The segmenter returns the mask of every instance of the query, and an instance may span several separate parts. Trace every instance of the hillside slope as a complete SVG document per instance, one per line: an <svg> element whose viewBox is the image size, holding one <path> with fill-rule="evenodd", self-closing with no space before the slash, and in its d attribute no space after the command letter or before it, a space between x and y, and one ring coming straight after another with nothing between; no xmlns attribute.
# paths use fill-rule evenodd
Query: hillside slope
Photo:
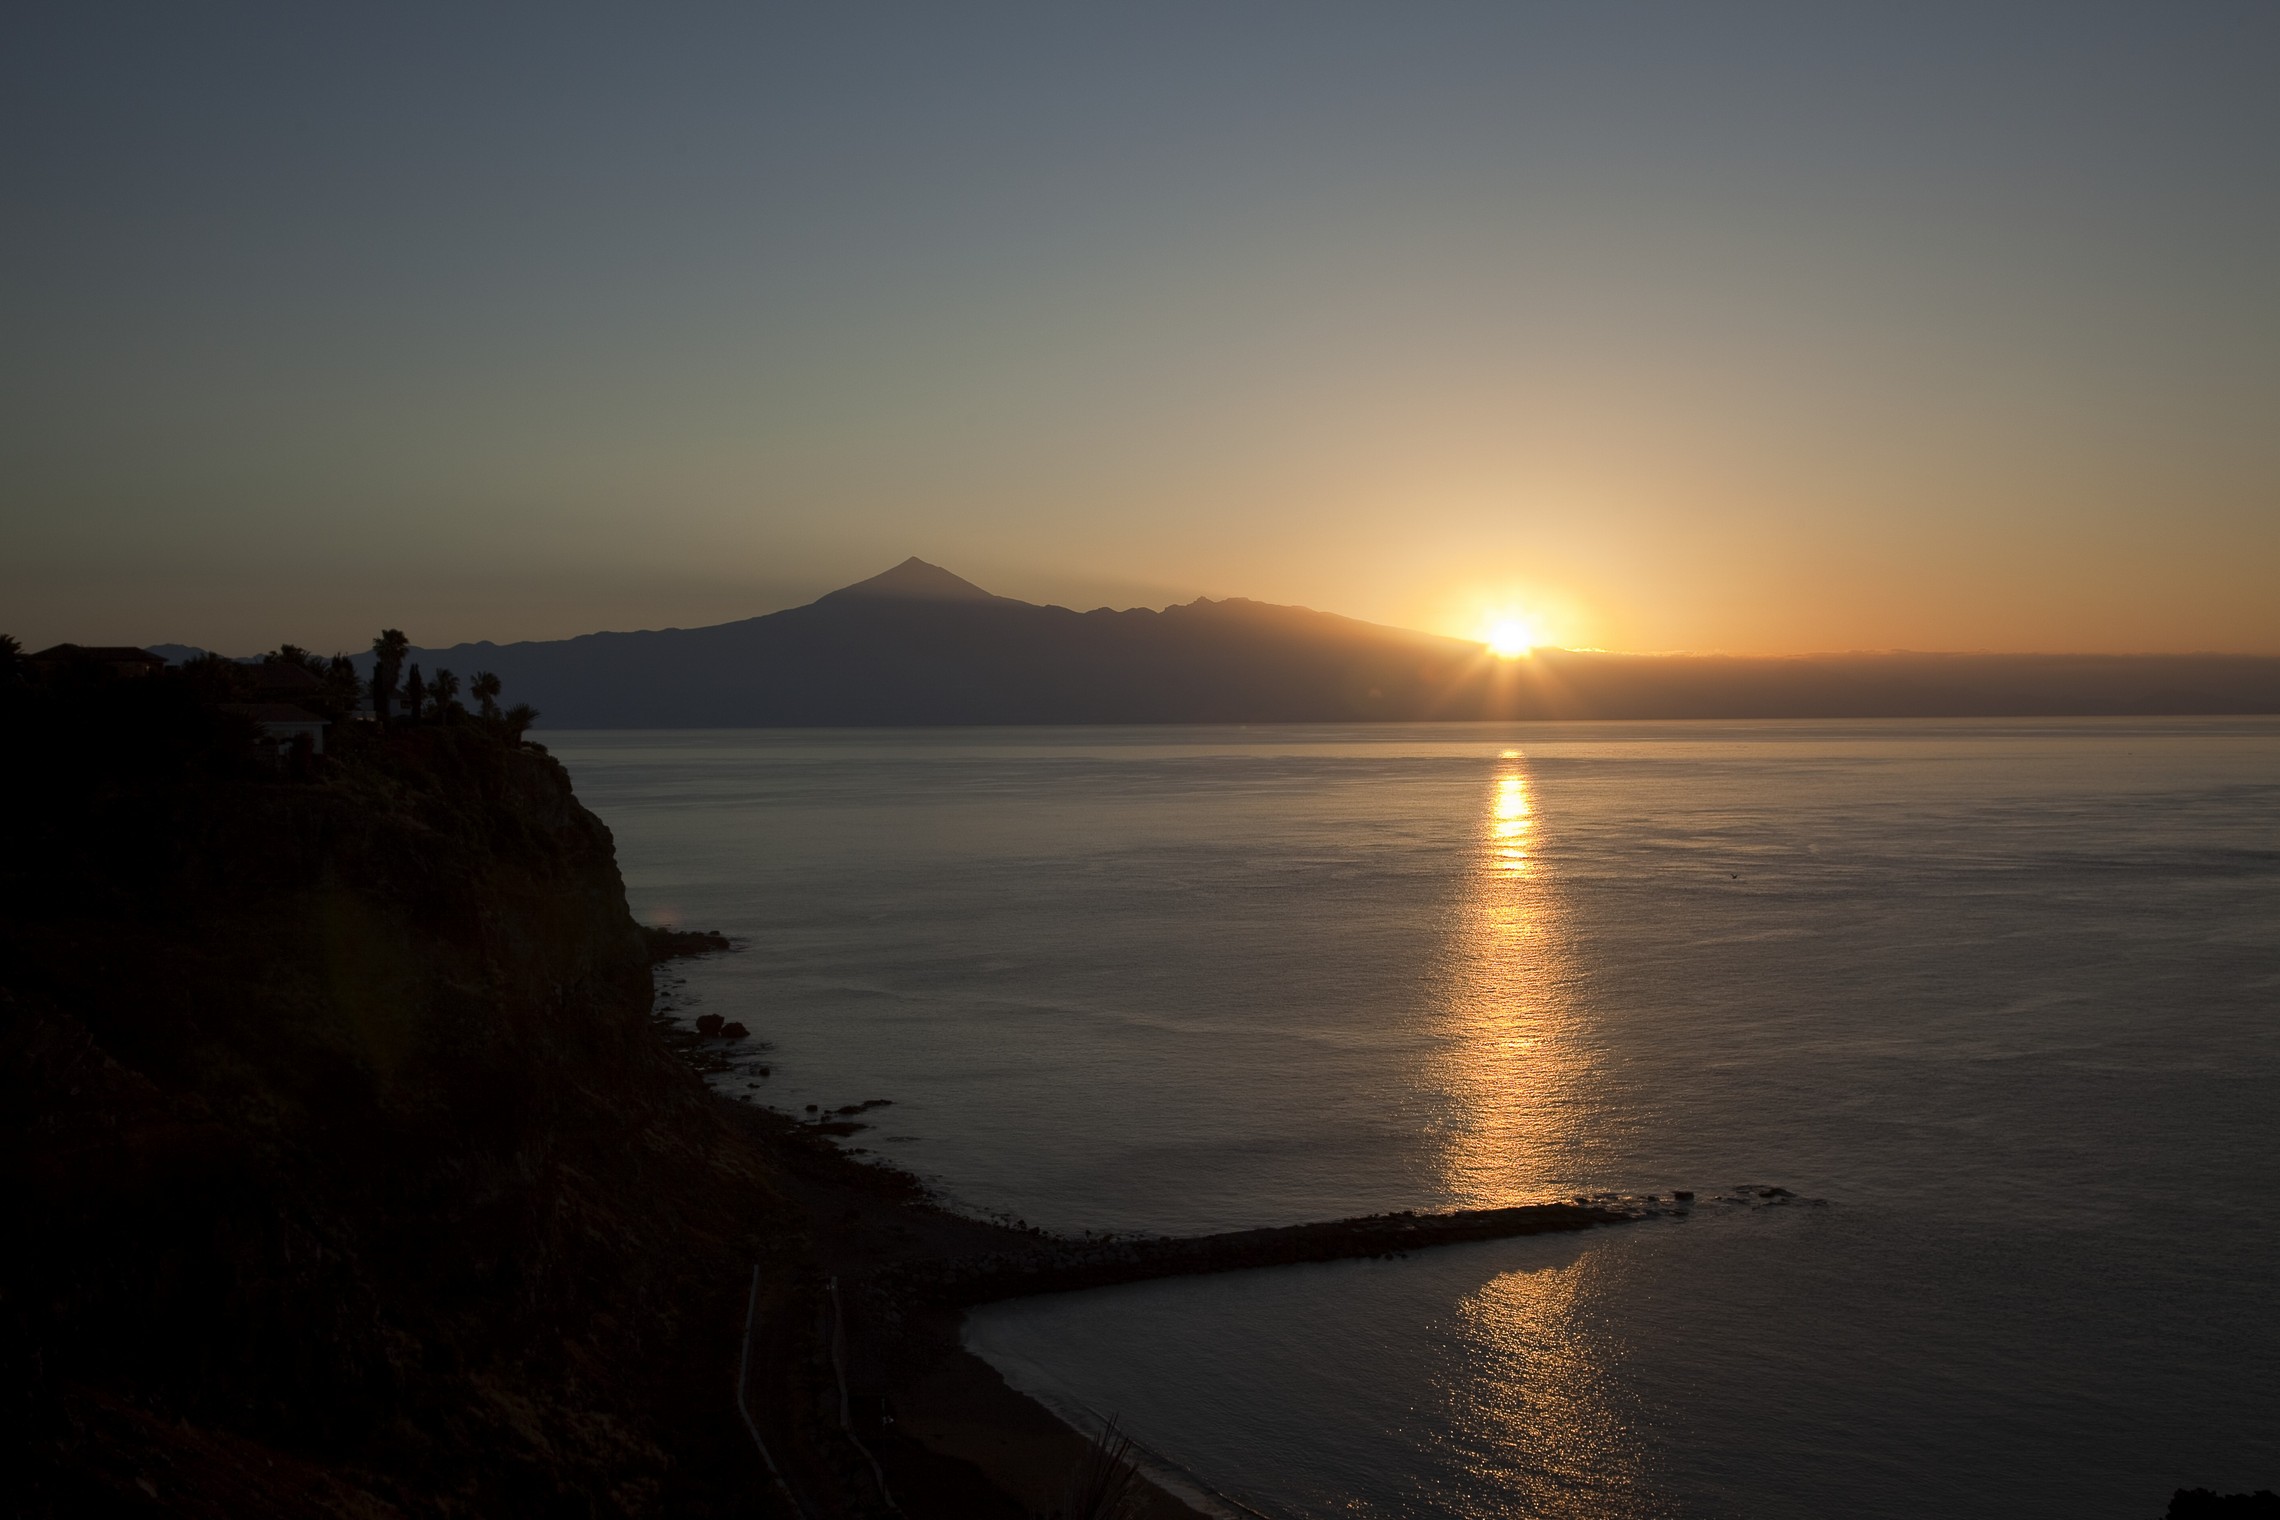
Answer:
<svg viewBox="0 0 2280 1520"><path fill-rule="evenodd" d="M296 780L254 759L242 724L160 678L74 692L0 691L0 1010L12 1248L0 1260L8 1418L21 1441L14 1514L65 1516L164 1509L191 1515L767 1514L766 1482L731 1400L752 1263L795 1327L813 1320L806 1239L773 1161L651 1032L649 953L628 915L607 829L577 803L559 764L477 719L396 729L338 725L332 758ZM805 1352L768 1369L767 1400L813 1494L831 1494L855 1458L835 1442L818 1364Z"/></svg>

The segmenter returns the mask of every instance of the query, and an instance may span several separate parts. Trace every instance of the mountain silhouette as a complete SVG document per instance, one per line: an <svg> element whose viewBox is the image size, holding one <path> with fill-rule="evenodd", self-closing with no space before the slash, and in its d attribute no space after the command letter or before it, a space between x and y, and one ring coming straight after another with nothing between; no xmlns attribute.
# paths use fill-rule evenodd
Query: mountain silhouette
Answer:
<svg viewBox="0 0 2280 1520"><path fill-rule="evenodd" d="M1346 722L1521 718L1811 718L2280 712L2280 660L2267 657L1881 654L1775 658L1622 655L1546 650L1526 660L1497 661L1479 644L1234 597L1152 609L1074 611L995 595L941 567L916 559L792 609L706 628L600 633L553 641L414 649L408 657L425 668L500 674L512 699L536 705L547 728Z"/></svg>
<svg viewBox="0 0 2280 1520"><path fill-rule="evenodd" d="M1480 659L1479 646L1297 608L1205 599L1165 609L1075 611L997 596L947 570L915 558L803 606L713 627L588 635L560 641L415 650L422 667L495 671L515 698L537 705L549 727L689 727L1312 721L1424 714L1453 670Z"/></svg>
<svg viewBox="0 0 2280 1520"><path fill-rule="evenodd" d="M825 595L820 601L854 598L894 599L921 601L1006 601L949 571L913 556L887 571Z"/></svg>

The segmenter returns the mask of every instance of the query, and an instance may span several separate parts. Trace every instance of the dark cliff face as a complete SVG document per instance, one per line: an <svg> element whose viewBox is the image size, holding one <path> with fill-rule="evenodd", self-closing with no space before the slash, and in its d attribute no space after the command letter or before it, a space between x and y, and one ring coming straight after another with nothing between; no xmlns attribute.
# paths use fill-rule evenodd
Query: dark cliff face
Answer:
<svg viewBox="0 0 2280 1520"><path fill-rule="evenodd" d="M19 1242L0 1265L12 1420L28 1441L26 1514L78 1514L149 1504L209 1514L723 1512L755 1502L729 1396L747 1272L795 1249L770 1165L650 1033L648 952L627 913L607 828L579 805L556 762L473 720L390 732L336 730L335 756L299 780L262 768L228 718L152 681L147 690L0 694L0 1002L7 1184Z"/></svg>

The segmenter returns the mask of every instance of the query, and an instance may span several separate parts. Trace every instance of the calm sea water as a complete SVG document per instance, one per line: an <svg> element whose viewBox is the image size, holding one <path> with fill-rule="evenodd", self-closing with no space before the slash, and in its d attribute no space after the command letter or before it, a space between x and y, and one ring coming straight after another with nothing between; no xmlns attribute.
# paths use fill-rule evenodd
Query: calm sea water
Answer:
<svg viewBox="0 0 2280 1520"><path fill-rule="evenodd" d="M960 1204L1064 1229L1191 1231L1588 1193L1783 1185L1817 1204L1698 1208L1691 1219L1368 1262L1194 1279L997 1306L974 1317L969 1338L1016 1382L1071 1411L1115 1412L1150 1447L1226 1496L1274 1516L2157 1516L2177 1485L2280 1486L2280 722L2246 721L548 734L616 840L636 913L743 937L744 953L686 964L683 1008L740 1018L773 1042L773 1076L726 1079L779 1108L892 1098L863 1144L934 1179Z"/></svg>

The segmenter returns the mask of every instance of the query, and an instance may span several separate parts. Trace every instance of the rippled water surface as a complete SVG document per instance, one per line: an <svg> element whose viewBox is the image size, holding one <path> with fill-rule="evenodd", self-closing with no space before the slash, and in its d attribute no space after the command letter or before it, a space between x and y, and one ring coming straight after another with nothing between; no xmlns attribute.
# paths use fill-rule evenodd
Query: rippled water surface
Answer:
<svg viewBox="0 0 2280 1520"><path fill-rule="evenodd" d="M1820 1204L1702 1208L1683 1222L1035 1300L977 1314L970 1338L1018 1383L1067 1408L1118 1412L1148 1445L1232 1500L1281 1516L2157 1516L2177 1485L2280 1486L2280 723L2250 721L548 734L614 832L636 913L748 939L743 953L685 964L684 1007L742 1019L775 1044L759 1099L786 1108L892 1098L862 1143L937 1180L961 1204L1060 1228L1187 1231L1576 1194L1779 1183Z"/></svg>

